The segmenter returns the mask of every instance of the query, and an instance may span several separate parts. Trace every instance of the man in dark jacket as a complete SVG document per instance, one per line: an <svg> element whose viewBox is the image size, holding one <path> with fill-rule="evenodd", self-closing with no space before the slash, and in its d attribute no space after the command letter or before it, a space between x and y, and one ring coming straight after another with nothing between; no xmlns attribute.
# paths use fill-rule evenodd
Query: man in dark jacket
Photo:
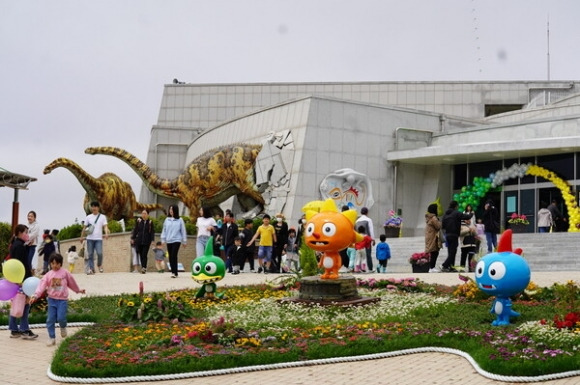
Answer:
<svg viewBox="0 0 580 385"><path fill-rule="evenodd" d="M497 235L500 231L500 224L499 213L497 209L494 205L492 200L488 200L484 207L484 212L482 218L482 222L485 228L485 232L487 245L487 252L490 253L497 247Z"/></svg>
<svg viewBox="0 0 580 385"><path fill-rule="evenodd" d="M224 217L224 222L219 232L221 243L224 248L224 255L226 264L226 268L229 273L233 273L233 262L231 259L227 258L229 249L234 246L234 239L239 236L239 232L238 227L235 221L234 214L227 211Z"/></svg>
<svg viewBox="0 0 580 385"><path fill-rule="evenodd" d="M471 219L473 213L468 214L464 214L458 211L458 202L454 200L450 202L449 206L442 219L442 227L445 234L448 250L448 256L441 267L441 271L446 272L457 272L453 267L455 263L455 259L458 247L462 221Z"/></svg>

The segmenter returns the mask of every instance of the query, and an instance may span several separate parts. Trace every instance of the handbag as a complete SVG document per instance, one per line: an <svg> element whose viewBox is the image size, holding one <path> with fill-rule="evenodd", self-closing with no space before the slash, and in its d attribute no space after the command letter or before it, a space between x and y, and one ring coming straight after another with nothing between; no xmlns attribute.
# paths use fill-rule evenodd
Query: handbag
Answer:
<svg viewBox="0 0 580 385"><path fill-rule="evenodd" d="M85 258L85 248L84 246L79 250L78 255L81 258Z"/></svg>
<svg viewBox="0 0 580 385"><path fill-rule="evenodd" d="M26 303L26 295L23 293L18 292L12 299L11 302L10 316L18 318L22 317Z"/></svg>
<svg viewBox="0 0 580 385"><path fill-rule="evenodd" d="M85 232L88 235L92 234L94 232L95 226L95 225L98 221L101 214L99 214L96 219L94 223L92 224L90 224L86 227Z"/></svg>
<svg viewBox="0 0 580 385"><path fill-rule="evenodd" d="M442 228L441 228L438 233L437 236L437 240L438 248L441 249L443 248L444 244L446 244L446 241L444 232Z"/></svg>

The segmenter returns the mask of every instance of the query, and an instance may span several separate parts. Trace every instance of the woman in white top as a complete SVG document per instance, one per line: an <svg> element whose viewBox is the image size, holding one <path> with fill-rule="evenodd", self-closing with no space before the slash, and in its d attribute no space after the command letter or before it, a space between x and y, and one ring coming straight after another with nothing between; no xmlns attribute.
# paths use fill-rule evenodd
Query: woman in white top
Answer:
<svg viewBox="0 0 580 385"><path fill-rule="evenodd" d="M469 220L467 220L463 221L468 223L467 224L470 228L471 226L475 227L476 225L476 220L475 213L472 207L469 203L466 207L464 212L462 213L465 214L473 214Z"/></svg>
<svg viewBox="0 0 580 385"><path fill-rule="evenodd" d="M204 255L205 251L205 248L210 236L213 234L217 226L215 219L211 216L210 211L208 207L202 207L199 211L199 216L196 222L197 231L196 252L198 257Z"/></svg>
<svg viewBox="0 0 580 385"><path fill-rule="evenodd" d="M29 240L26 244L26 248L28 255L28 260L29 264L32 268L31 274L34 275L35 273L37 263L34 259L35 255L37 257L36 251L39 235L40 237L40 227L36 221L36 211L29 211L27 215Z"/></svg>

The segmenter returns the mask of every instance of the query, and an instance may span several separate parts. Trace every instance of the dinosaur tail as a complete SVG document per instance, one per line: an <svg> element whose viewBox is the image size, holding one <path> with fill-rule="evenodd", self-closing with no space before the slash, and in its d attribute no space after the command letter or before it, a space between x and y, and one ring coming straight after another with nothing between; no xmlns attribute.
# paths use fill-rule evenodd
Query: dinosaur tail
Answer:
<svg viewBox="0 0 580 385"><path fill-rule="evenodd" d="M171 180L162 178L155 174L151 168L130 153L122 149L115 147L90 147L85 150L85 153L93 155L98 154L113 156L123 161L131 167L143 181L146 186L153 192L159 195L171 198L178 197L178 179L176 178Z"/></svg>
<svg viewBox="0 0 580 385"><path fill-rule="evenodd" d="M137 211L141 211L146 210L149 212L160 209L164 211L165 214L165 211L162 204L144 204L137 202L136 209Z"/></svg>

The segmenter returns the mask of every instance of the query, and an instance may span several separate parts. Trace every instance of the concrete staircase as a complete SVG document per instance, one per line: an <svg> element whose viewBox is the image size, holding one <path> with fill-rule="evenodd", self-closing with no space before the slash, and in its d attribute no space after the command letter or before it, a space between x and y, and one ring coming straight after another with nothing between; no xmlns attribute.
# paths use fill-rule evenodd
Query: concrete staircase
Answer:
<svg viewBox="0 0 580 385"><path fill-rule="evenodd" d="M513 234L513 248L522 248L532 271L580 271L580 233L561 233L527 234ZM393 273L412 273L411 266L408 262L408 258L415 252L420 252L424 250L424 237L404 237L402 238L388 238L387 242L391 249L392 258L388 262L387 271ZM440 265L447 257L447 248L442 248L436 264ZM460 263L460 249L456 256L456 265ZM580 281L580 272L578 278Z"/></svg>

